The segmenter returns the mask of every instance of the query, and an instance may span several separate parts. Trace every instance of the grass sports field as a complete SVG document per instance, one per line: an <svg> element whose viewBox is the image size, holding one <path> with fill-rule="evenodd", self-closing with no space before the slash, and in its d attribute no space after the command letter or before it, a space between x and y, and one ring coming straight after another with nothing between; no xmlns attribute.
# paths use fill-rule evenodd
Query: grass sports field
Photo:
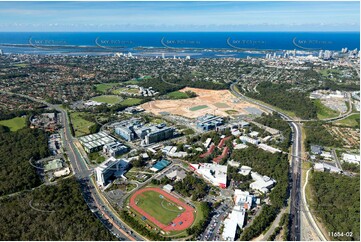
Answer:
<svg viewBox="0 0 361 242"><path fill-rule="evenodd" d="M100 102L102 103L113 104L120 103L122 101L121 97L114 95L101 95L103 96L98 96L91 99L94 101Z"/></svg>
<svg viewBox="0 0 361 242"><path fill-rule="evenodd" d="M157 187L147 187L136 191L129 197L129 205L131 209L137 213L139 217L143 222L152 226L155 226L164 231L168 232L183 231L192 226L195 219L195 209L179 199Z"/></svg>
<svg viewBox="0 0 361 242"><path fill-rule="evenodd" d="M89 134L89 128L95 123L86 120L81 117L81 114L83 113L76 112L72 112L74 113L70 113L71 122L72 122L76 137L83 135Z"/></svg>
<svg viewBox="0 0 361 242"><path fill-rule="evenodd" d="M184 211L183 207L181 210L177 205L158 193L153 191L146 191L136 197L136 205L142 209L147 213L155 218L160 222L166 225L170 223L179 215Z"/></svg>
<svg viewBox="0 0 361 242"><path fill-rule="evenodd" d="M22 117L15 117L15 118L7 120L2 120L0 121L0 125L1 125L8 127L11 131L16 131L24 127L25 127L26 123L26 119Z"/></svg>
<svg viewBox="0 0 361 242"><path fill-rule="evenodd" d="M217 102L219 103L215 103L214 105L219 108L229 108L229 105L225 104L227 103L223 103Z"/></svg>
<svg viewBox="0 0 361 242"><path fill-rule="evenodd" d="M103 84L98 84L95 86L97 91L105 93L103 92L105 92L109 89L113 87L119 83L101 83Z"/></svg>
<svg viewBox="0 0 361 242"><path fill-rule="evenodd" d="M112 93L117 94L117 95L123 93L134 94L138 94L139 92L139 90L135 88L128 88L122 87L124 88L119 88L113 91Z"/></svg>
<svg viewBox="0 0 361 242"><path fill-rule="evenodd" d="M209 107L206 105L198 105L200 106L195 106L190 108L189 110L192 111L196 111L207 108Z"/></svg>

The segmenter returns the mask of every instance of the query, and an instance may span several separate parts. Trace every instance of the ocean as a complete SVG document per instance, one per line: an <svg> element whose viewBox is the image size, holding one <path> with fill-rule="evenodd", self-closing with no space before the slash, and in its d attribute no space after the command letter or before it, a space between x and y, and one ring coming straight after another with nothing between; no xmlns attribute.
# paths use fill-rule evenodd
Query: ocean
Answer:
<svg viewBox="0 0 361 242"><path fill-rule="evenodd" d="M287 50L297 50L300 55L317 54L319 50L326 50L339 51L343 48L348 48L349 50L360 49L360 32L227 32L124 32L80 33L66 32L54 33L38 32L26 33L0 32L0 48L5 53L30 54L43 54L56 55L60 54L75 55L112 55L117 52L126 53L130 52L134 55L143 56L147 56L184 57L188 55L194 58L208 57L213 58L233 57L242 58L249 56L255 57L262 56L269 52L275 52L280 54Z"/></svg>

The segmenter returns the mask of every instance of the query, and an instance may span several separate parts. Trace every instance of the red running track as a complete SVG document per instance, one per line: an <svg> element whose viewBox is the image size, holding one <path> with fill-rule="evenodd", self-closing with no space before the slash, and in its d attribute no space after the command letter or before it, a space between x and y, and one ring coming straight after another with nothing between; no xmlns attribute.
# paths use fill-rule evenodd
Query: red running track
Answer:
<svg viewBox="0 0 361 242"><path fill-rule="evenodd" d="M192 224L194 220L194 209L190 206L176 198L170 194L159 188L145 188L137 191L131 196L130 201L130 206L143 216L144 216L150 221L156 225L161 229L165 231L179 231L184 230L190 227ZM186 210L178 217L176 217L173 221L174 224L177 224L173 227L172 225L165 225L160 222L155 218L151 216L142 209L136 205L135 201L136 197L146 191L152 191L156 192L170 200L175 203L183 207ZM179 222L183 222L180 226Z"/></svg>

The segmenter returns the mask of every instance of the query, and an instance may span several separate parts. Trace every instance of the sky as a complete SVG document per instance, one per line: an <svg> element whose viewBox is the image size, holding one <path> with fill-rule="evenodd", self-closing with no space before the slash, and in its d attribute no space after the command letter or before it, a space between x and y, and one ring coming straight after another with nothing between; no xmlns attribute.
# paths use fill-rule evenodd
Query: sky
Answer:
<svg viewBox="0 0 361 242"><path fill-rule="evenodd" d="M97 32L108 31L231 31L360 31L360 1L346 2L222 2L154 2L148 1L146 2L0 2L0 32L12 32L67 31L71 32L76 31L93 31Z"/></svg>

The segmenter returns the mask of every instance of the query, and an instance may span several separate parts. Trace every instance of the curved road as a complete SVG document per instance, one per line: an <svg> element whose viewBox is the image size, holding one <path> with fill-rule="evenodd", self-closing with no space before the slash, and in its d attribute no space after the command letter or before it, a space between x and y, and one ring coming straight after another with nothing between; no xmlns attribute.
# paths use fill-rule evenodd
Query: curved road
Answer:
<svg viewBox="0 0 361 242"><path fill-rule="evenodd" d="M20 96L45 105L60 112L62 115L61 123L64 129L61 132L64 150L68 156L74 174L81 185L83 196L88 206L92 211L110 231L114 235L121 240L141 241L146 239L134 231L121 220L114 212L108 203L107 204L97 188L95 188L96 185L90 177L92 170L88 166L86 162L74 144L77 139L73 137L70 130L69 119L66 111L59 106L48 103L42 100L25 95L8 92L0 91L1 92L8 94Z"/></svg>
<svg viewBox="0 0 361 242"><path fill-rule="evenodd" d="M253 99L249 98L245 96L240 93L235 88L237 82L233 82L230 87L232 93L236 96L261 107L266 110L277 113L286 121L288 121L293 133L292 158L291 171L292 175L291 196L291 207L290 211L291 221L291 239L298 241L302 238L300 237L301 231L300 212L304 213L304 215L313 229L321 240L326 240L325 237L320 230L315 222L311 212L301 210L301 180L301 148L302 146L301 131L299 123L302 122L311 122L315 121L332 122L338 120L343 119L353 114L352 111L352 101L350 96L348 93L349 110L345 113L333 118L329 118L320 120L295 120L287 115L283 113ZM307 201L302 202L308 207L307 206ZM305 201L305 194L302 194L304 199Z"/></svg>
<svg viewBox="0 0 361 242"><path fill-rule="evenodd" d="M301 185L301 141L301 130L299 124L292 119L291 117L272 108L247 97L238 92L235 88L236 83L232 83L230 87L232 93L236 96L249 102L257 105L261 107L266 110L277 113L285 120L289 123L293 133L292 158L291 169L292 176L291 193L291 202L290 200L291 207L290 211L291 221L291 240L300 241L301 237L300 238L301 231L300 229L301 225L300 221Z"/></svg>

